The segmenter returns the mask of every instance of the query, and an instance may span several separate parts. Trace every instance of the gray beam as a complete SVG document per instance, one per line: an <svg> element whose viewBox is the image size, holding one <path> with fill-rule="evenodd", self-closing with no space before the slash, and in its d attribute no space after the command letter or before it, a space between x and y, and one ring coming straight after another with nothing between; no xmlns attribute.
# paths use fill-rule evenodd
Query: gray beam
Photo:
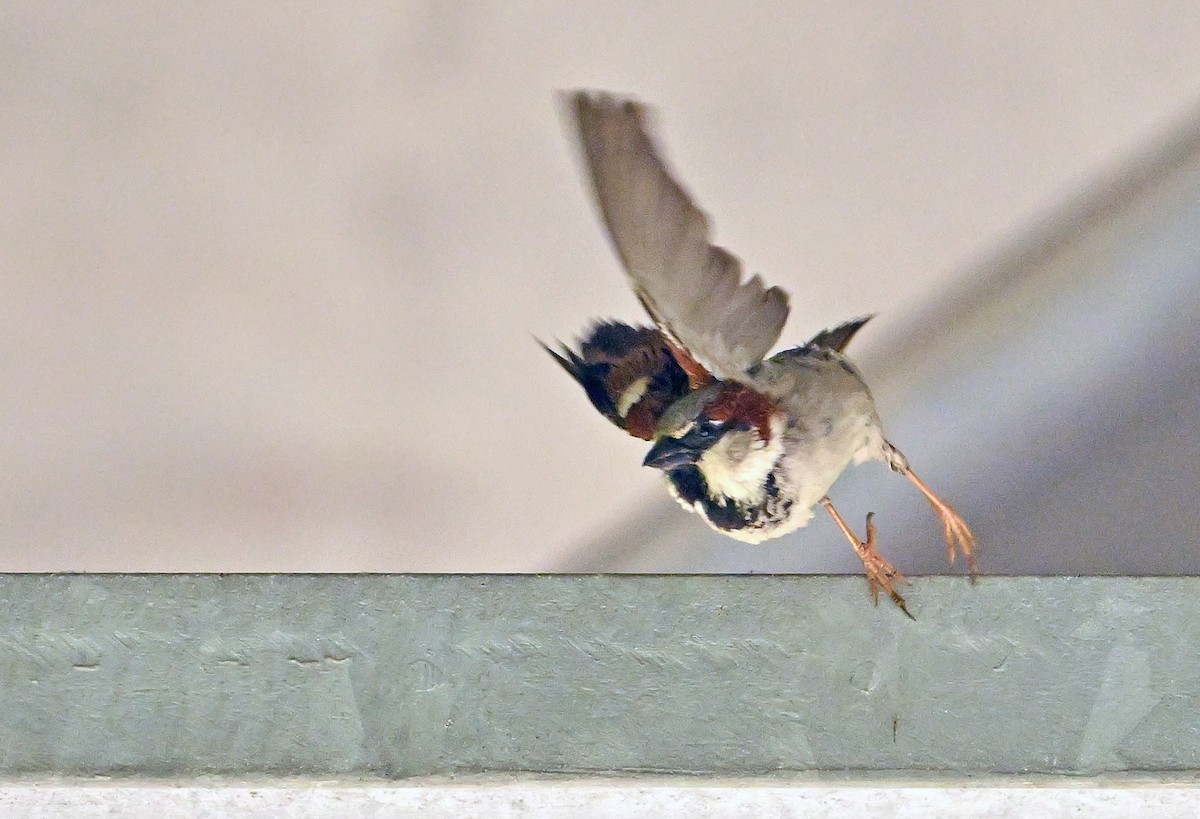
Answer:
<svg viewBox="0 0 1200 819"><path fill-rule="evenodd" d="M741 576L0 575L0 774L192 776L200 773L405 776L470 771L629 771L752 774L780 770L1065 773L1198 770L1200 760L1200 578L983 578L974 588L960 578L918 578L907 588L915 623L889 605L871 606L861 577Z"/></svg>

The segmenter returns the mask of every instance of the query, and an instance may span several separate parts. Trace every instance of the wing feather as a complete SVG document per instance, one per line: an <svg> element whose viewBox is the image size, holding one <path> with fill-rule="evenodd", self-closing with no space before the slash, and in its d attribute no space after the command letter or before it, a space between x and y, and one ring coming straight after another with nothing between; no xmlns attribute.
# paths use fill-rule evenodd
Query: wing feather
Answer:
<svg viewBox="0 0 1200 819"><path fill-rule="evenodd" d="M760 362L777 341L789 313L787 294L778 287L766 287L757 274L744 282L742 264L731 252L710 243L710 220L672 176L650 136L647 108L632 100L581 91L571 95L570 102L597 204L613 245L635 291L659 327L703 367L721 379L740 376Z"/></svg>

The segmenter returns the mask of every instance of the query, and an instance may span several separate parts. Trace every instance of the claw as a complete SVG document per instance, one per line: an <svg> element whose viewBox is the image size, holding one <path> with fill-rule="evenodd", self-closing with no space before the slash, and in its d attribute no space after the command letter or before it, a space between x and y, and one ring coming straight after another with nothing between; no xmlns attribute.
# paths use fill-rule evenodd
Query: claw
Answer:
<svg viewBox="0 0 1200 819"><path fill-rule="evenodd" d="M878 553L876 542L876 527L873 522L874 512L867 513L866 524L867 538L865 542L860 541L856 550L863 562L875 605L878 605L879 588L883 588L898 607L911 619L915 621L915 617L908 611L904 597L894 588L896 584L907 582L905 576Z"/></svg>
<svg viewBox="0 0 1200 819"><path fill-rule="evenodd" d="M951 563L955 562L959 549L967 561L969 573L973 582L978 569L974 551L976 540L965 520L948 504L940 498L905 464L902 472L923 494L943 523L943 533L947 546L948 558Z"/></svg>
<svg viewBox="0 0 1200 819"><path fill-rule="evenodd" d="M866 529L867 537L865 541L858 539L833 506L829 498L822 498L821 503L831 515L856 552L863 564L874 604L878 606L879 592L881 588L886 591L893 602L911 619L916 619L907 608L905 600L895 587L898 584L905 582L904 576L879 553L876 546L876 529L873 519L874 513L868 513L866 520Z"/></svg>
<svg viewBox="0 0 1200 819"><path fill-rule="evenodd" d="M961 550L967 562L970 575L973 579L978 569L974 552L975 538L965 521L948 504L933 504L934 509L942 519L944 526L944 534L947 544L949 560L953 563L957 555L957 550Z"/></svg>

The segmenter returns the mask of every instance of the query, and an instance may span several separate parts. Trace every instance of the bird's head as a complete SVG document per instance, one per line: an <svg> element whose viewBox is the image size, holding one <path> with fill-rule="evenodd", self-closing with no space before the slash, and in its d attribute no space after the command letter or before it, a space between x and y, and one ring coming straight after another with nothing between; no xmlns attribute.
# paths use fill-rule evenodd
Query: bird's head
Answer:
<svg viewBox="0 0 1200 819"><path fill-rule="evenodd" d="M690 393L676 402L664 413L656 431L654 444L643 463L668 472L694 465L703 475L711 497L720 501L730 500L743 505L756 504L762 500L770 476L783 453L784 415L766 396L744 384L727 381L714 383Z"/></svg>

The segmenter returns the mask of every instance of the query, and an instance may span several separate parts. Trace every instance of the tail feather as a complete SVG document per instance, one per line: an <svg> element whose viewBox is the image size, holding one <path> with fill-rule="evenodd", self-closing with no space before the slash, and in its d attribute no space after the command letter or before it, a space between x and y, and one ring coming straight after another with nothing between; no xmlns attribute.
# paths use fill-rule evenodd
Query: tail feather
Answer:
<svg viewBox="0 0 1200 819"><path fill-rule="evenodd" d="M830 349L842 353L854 336L875 314L865 316L851 320L832 328L821 331L808 342L806 346Z"/></svg>

